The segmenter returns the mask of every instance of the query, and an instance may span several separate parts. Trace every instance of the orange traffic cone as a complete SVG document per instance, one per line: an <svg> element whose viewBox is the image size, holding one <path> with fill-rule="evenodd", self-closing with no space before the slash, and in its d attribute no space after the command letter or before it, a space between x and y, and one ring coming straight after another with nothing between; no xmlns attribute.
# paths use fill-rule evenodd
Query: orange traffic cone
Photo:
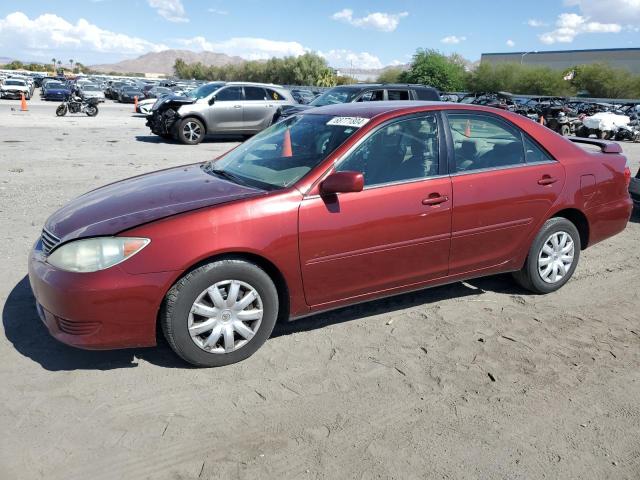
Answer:
<svg viewBox="0 0 640 480"><path fill-rule="evenodd" d="M542 125L546 124L545 123L544 116L541 115L539 119L539 123Z"/></svg>
<svg viewBox="0 0 640 480"><path fill-rule="evenodd" d="M136 96L134 96L134 112L137 112L138 110L138 97Z"/></svg>
<svg viewBox="0 0 640 480"><path fill-rule="evenodd" d="M465 132L465 136L468 138L472 137L471 136L471 127L470 120L467 120L466 125Z"/></svg>
<svg viewBox="0 0 640 480"><path fill-rule="evenodd" d="M292 149L291 138L289 129L286 129L284 133L284 139L282 147L282 156L285 157L292 157L293 155Z"/></svg>
<svg viewBox="0 0 640 480"><path fill-rule="evenodd" d="M25 97L24 93L21 93L21 111L28 111L27 103Z"/></svg>

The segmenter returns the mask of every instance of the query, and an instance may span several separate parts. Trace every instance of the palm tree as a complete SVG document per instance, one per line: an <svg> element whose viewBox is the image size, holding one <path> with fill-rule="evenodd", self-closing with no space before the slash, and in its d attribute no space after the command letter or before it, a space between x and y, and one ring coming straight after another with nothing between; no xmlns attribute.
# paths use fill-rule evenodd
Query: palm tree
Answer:
<svg viewBox="0 0 640 480"><path fill-rule="evenodd" d="M72 73L73 72L73 68L74 60L72 59L70 59L69 62Z"/></svg>
<svg viewBox="0 0 640 480"><path fill-rule="evenodd" d="M56 63L56 59L55 57L51 59L53 65L53 69L55 72Z"/></svg>

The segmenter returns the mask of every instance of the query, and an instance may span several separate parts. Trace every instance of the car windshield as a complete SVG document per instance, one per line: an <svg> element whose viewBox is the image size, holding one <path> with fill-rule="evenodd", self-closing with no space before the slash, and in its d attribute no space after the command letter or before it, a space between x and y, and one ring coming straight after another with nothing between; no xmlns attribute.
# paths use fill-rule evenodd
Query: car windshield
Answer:
<svg viewBox="0 0 640 480"><path fill-rule="evenodd" d="M23 81L21 80L6 80L5 83L5 85L24 86L27 84Z"/></svg>
<svg viewBox="0 0 640 480"><path fill-rule="evenodd" d="M270 127L239 146L220 159L206 163L202 168L210 174L224 176L234 181L255 187L270 190L288 187L302 178L359 129L341 117L337 119L330 115L299 115L290 117Z"/></svg>
<svg viewBox="0 0 640 480"><path fill-rule="evenodd" d="M203 85L198 88L188 92L186 95L191 98L198 99L204 98L208 96L215 91L225 85L221 82L216 82Z"/></svg>
<svg viewBox="0 0 640 480"><path fill-rule="evenodd" d="M63 88L64 86L64 84L60 82L49 82L46 84L46 88Z"/></svg>
<svg viewBox="0 0 640 480"><path fill-rule="evenodd" d="M359 92L357 89L341 87L337 87L327 91L310 103L313 106L323 106L342 103L349 103L356 97Z"/></svg>
<svg viewBox="0 0 640 480"><path fill-rule="evenodd" d="M95 85L85 85L81 88L85 91L99 91L100 89Z"/></svg>

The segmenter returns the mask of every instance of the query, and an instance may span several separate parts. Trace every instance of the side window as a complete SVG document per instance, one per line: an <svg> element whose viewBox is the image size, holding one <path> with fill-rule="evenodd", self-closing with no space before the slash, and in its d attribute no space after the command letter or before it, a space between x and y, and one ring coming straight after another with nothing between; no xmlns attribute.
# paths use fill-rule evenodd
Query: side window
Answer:
<svg viewBox="0 0 640 480"><path fill-rule="evenodd" d="M242 87L236 86L231 86L222 89L218 92L217 92L215 96L217 101L238 101L243 100Z"/></svg>
<svg viewBox="0 0 640 480"><path fill-rule="evenodd" d="M336 171L358 171L364 173L365 187L395 182L414 180L438 175L439 150L438 145L438 123L434 114L427 115L393 122L381 128L372 134L361 144L343 161L337 167Z"/></svg>
<svg viewBox="0 0 640 480"><path fill-rule="evenodd" d="M283 101L287 99L283 96L283 95L276 91L271 89L266 89L266 90L268 94L268 99L270 100Z"/></svg>
<svg viewBox="0 0 640 480"><path fill-rule="evenodd" d="M407 90L388 90L388 99L389 101L396 100L401 100L406 101L410 99L409 91Z"/></svg>
<svg viewBox="0 0 640 480"><path fill-rule="evenodd" d="M373 90L371 91L365 92L358 100L358 102L379 101L383 101L384 99L384 91L382 90Z"/></svg>
<svg viewBox="0 0 640 480"><path fill-rule="evenodd" d="M554 160L539 146L535 142L525 135L524 136L525 140L524 143L525 147L526 163L532 163L548 161Z"/></svg>
<svg viewBox="0 0 640 480"><path fill-rule="evenodd" d="M244 88L245 96L245 100L253 100L251 101L261 100L263 101L267 99L266 93L263 88L246 86Z"/></svg>
<svg viewBox="0 0 640 480"><path fill-rule="evenodd" d="M458 172L500 167L521 164L525 162L525 154L521 132L507 123L485 115L449 113L447 116L453 139L456 170Z"/></svg>

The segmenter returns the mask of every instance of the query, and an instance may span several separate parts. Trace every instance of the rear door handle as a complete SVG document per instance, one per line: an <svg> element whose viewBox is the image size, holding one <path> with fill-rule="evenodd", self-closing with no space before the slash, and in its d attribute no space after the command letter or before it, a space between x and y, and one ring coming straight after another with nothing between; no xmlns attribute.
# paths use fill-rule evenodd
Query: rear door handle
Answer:
<svg viewBox="0 0 640 480"><path fill-rule="evenodd" d="M425 205L433 206L441 204L447 201L448 201L449 197L446 195L441 195L437 193L433 194L432 194L428 197L422 200L422 204Z"/></svg>
<svg viewBox="0 0 640 480"><path fill-rule="evenodd" d="M240 105L234 105L234 108L238 109L243 107Z"/></svg>
<svg viewBox="0 0 640 480"><path fill-rule="evenodd" d="M558 181L558 179L554 177L552 177L548 175L544 175L541 179L538 180L538 184L543 186L550 185Z"/></svg>

